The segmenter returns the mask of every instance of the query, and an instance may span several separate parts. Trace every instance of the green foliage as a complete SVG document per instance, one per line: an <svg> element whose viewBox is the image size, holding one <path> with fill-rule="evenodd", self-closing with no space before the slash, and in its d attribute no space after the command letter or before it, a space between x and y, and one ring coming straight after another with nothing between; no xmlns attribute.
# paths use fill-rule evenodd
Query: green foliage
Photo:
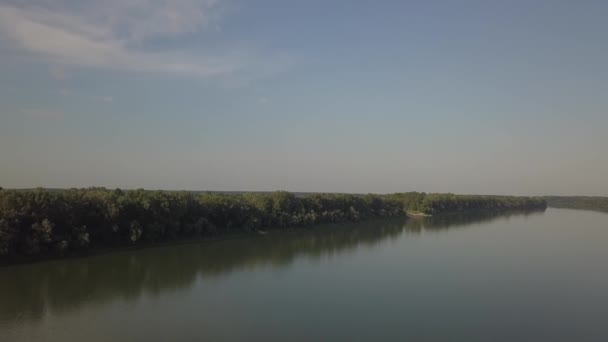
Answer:
<svg viewBox="0 0 608 342"><path fill-rule="evenodd" d="M6 220L0 218L0 256L5 256L11 254L12 250L15 246L15 242L16 230L12 227L9 224Z"/></svg>
<svg viewBox="0 0 608 342"><path fill-rule="evenodd" d="M0 257L5 258L24 256L39 257L50 255L62 255L77 251L82 252L94 248L157 242L187 238L198 238L239 231L250 232L263 229L297 227L321 223L353 222L375 217L389 217L403 215L405 211L416 210L434 214L445 212L483 209L502 210L544 206L544 201L540 199L517 197L487 196L459 196L451 194L406 193L387 195L316 194L301 196L282 191L267 193L225 194L134 190L130 191L91 188L47 191L43 189L24 191L0 190Z"/></svg>
<svg viewBox="0 0 608 342"><path fill-rule="evenodd" d="M204 237L235 231L256 231L261 229L294 227L326 222L356 221L370 217L379 217L401 215L402 211L398 203L377 196L370 199L355 195L316 195L301 197L282 191L270 193L250 193L235 195L203 193L152 191L136 190L130 191L91 188L53 191L41 189L29 191L0 190L0 257L60 255L96 248L164 241L181 238Z"/></svg>
<svg viewBox="0 0 608 342"><path fill-rule="evenodd" d="M132 243L136 243L140 238L143 233L143 230L141 226L138 222L134 220L134 221L131 222L129 229L129 241Z"/></svg>

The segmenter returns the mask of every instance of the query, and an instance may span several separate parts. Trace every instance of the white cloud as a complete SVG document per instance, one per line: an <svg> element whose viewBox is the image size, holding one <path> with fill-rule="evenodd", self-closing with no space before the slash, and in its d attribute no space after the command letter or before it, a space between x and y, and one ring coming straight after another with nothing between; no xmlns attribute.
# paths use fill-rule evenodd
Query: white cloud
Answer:
<svg viewBox="0 0 608 342"><path fill-rule="evenodd" d="M116 0L94 1L95 6L89 7L89 13L105 25L112 27L114 34L123 35L132 40L142 40L157 36L169 36L179 34L196 32L209 26L210 22L217 20L218 0L138 0L134 1Z"/></svg>
<svg viewBox="0 0 608 342"><path fill-rule="evenodd" d="M210 76L233 73L242 66L238 59L230 58L213 58L192 52L159 51L151 52L141 47L147 40L160 37L170 37L202 30L216 19L217 0L128 0L83 1L75 2L66 0L30 1L24 0L12 5L0 5L0 37L11 42L11 46L34 55L58 66L71 66L101 68L121 70L184 73L202 76Z"/></svg>

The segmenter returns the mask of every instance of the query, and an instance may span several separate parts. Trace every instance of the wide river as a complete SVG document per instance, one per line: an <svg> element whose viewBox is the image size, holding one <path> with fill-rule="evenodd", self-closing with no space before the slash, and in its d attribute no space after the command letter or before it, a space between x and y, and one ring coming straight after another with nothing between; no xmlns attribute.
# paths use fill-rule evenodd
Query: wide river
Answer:
<svg viewBox="0 0 608 342"><path fill-rule="evenodd" d="M543 212L503 215L457 215L419 219L393 219L272 233L266 235L116 252L102 255L4 267L0 267L0 341L87 341L450 341L608 341L608 214L592 212L550 208Z"/></svg>

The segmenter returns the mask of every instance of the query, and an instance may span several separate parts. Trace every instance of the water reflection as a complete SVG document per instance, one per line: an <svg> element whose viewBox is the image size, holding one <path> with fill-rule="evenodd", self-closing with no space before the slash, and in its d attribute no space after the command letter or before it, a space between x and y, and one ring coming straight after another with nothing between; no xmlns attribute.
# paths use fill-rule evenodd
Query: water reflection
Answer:
<svg viewBox="0 0 608 342"><path fill-rule="evenodd" d="M259 267L281 268L290 265L295 259L303 257L318 258L365 246L371 246L400 236L405 233L416 235L425 230L439 231L459 227L465 227L473 223L504 219L514 215L531 215L531 211L511 213L478 213L474 215L458 215L440 216L421 219L395 219L372 221L357 224L321 226L309 229L286 232L278 232L254 238L246 238L119 252L87 258L62 260L41 263L0 268L0 324L24 320L38 320L46 314L58 314L85 306L99 305L112 300L132 301L144 296L153 296L168 292L184 290L192 286L197 278L208 278L221 276L234 271Z"/></svg>
<svg viewBox="0 0 608 342"><path fill-rule="evenodd" d="M499 220L507 220L513 216L525 216L540 215L544 213L545 209L538 209L534 210L521 210L502 212L484 211L472 213L460 213L448 214L419 218L413 218L407 221L407 228L410 232L427 230L430 231L438 231L461 227L466 227L475 224L481 224Z"/></svg>

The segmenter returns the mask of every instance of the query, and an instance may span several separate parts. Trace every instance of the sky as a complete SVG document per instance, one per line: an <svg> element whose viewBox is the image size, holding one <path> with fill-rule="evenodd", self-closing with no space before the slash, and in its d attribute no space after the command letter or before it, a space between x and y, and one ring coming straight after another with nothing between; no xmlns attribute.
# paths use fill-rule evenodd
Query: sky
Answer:
<svg viewBox="0 0 608 342"><path fill-rule="evenodd" d="M0 0L0 186L5 188L101 186L127 188L245 191L277 190L364 193L385 193L411 191L527 195L608 195L608 1L428 1L132 0Z"/></svg>

